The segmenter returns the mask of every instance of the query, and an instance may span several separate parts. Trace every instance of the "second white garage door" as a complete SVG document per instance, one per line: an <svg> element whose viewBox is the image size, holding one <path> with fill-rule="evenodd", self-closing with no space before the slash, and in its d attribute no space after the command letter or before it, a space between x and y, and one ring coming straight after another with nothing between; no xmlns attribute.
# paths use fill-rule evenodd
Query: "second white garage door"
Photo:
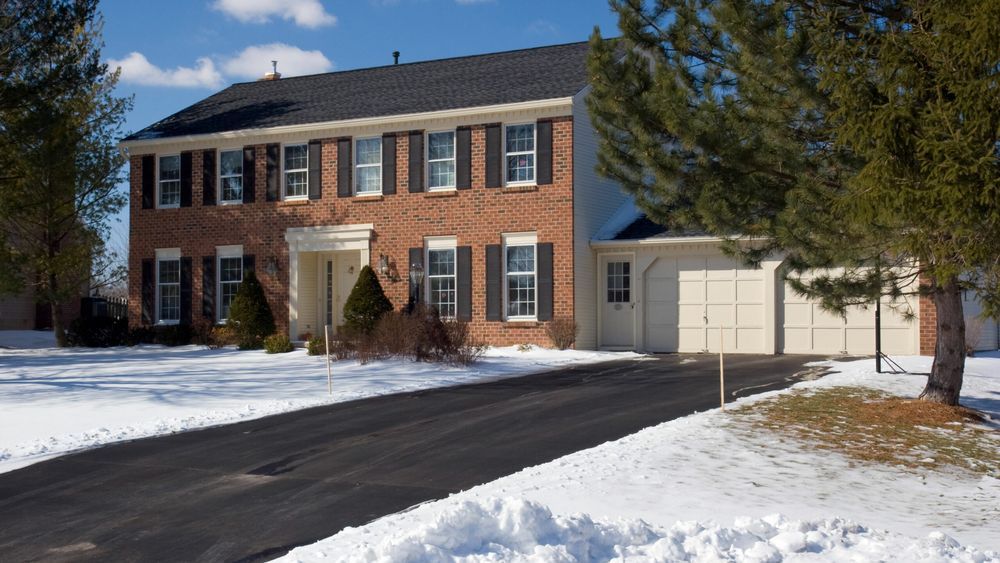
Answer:
<svg viewBox="0 0 1000 563"><path fill-rule="evenodd" d="M716 352L719 348L721 324L725 352L764 353L764 338L765 308L763 271L743 267L734 259L721 255L698 256L658 257L645 272L645 302L644 317L645 349L652 352Z"/></svg>

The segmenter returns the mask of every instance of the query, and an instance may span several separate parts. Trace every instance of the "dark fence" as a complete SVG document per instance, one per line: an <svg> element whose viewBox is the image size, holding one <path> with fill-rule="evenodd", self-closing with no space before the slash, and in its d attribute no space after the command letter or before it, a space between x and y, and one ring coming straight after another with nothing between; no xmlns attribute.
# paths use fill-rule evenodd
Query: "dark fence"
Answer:
<svg viewBox="0 0 1000 563"><path fill-rule="evenodd" d="M98 318L105 317L117 319L122 319L127 317L128 303L128 298L106 297L83 297L81 301L80 316L84 318Z"/></svg>

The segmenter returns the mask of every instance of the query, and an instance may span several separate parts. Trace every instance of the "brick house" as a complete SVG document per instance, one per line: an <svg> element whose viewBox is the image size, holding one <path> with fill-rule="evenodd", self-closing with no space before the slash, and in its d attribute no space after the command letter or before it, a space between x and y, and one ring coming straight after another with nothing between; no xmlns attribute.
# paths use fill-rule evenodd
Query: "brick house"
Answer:
<svg viewBox="0 0 1000 563"><path fill-rule="evenodd" d="M414 299L437 306L444 316L468 321L473 337L498 346L519 343L549 344L544 324L555 318L574 318L580 329L576 347L692 352L718 349L720 327L726 350L763 353L800 352L871 352L872 316L861 310L845 319L824 317L817 305L791 295L782 282L779 257L752 271L720 253L717 238L669 236L640 216L617 185L595 174L597 142L586 108L586 42L283 79L273 74L258 82L236 84L142 130L121 142L130 160L130 325L185 323L200 317L221 322L245 270L257 271L280 328L296 340L342 323L342 307L362 265L371 265L397 309ZM927 353L922 341L932 337L925 325L890 316L884 328L890 352ZM919 314L927 304L908 303Z"/></svg>

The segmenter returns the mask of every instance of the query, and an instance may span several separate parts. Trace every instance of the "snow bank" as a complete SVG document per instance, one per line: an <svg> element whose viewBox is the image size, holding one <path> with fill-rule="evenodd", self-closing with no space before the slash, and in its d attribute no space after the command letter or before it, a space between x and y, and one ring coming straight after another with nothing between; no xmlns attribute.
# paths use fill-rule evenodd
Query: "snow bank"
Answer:
<svg viewBox="0 0 1000 563"><path fill-rule="evenodd" d="M557 351L533 347L524 353L513 347L488 349L481 360L472 366L460 368L436 364L394 360L361 365L348 360L333 363L333 395L328 395L325 359L297 350L291 353L270 355L262 351L210 350L201 346L91 349L79 348L61 349L51 348L51 333L28 331L0 331L0 350L0 473L69 452L120 441L185 431L362 398L520 376L569 365L638 357L634 354L579 351Z"/></svg>
<svg viewBox="0 0 1000 563"><path fill-rule="evenodd" d="M731 527L693 521L676 523L668 528L661 528L633 518L598 522L583 513L560 518L539 503L513 498L492 498L481 501L464 501L448 508L435 516L432 521L383 539L375 544L363 540L355 545L326 545L322 543L293 551L283 561L310 561L327 558L345 562L408 561L434 562L519 561L599 561L616 560L643 561L743 561L766 562L801 559L852 561L950 561L985 562L996 556L960 544L944 534L934 533L920 540L872 529L838 518L810 521L790 520L778 514L758 518L738 518Z"/></svg>

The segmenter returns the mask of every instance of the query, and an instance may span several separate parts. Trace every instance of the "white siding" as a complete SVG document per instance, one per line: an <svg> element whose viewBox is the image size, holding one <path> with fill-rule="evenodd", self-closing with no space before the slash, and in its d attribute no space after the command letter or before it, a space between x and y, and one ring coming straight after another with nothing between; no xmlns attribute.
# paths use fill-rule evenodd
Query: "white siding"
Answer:
<svg viewBox="0 0 1000 563"><path fill-rule="evenodd" d="M598 143L586 106L585 97L589 91L589 87L575 95L573 103L573 171L574 193L573 197L574 213L574 297L575 319L579 329L576 345L577 349L593 349L597 347L597 285L596 256L590 246L591 239L610 217L628 197L615 182L598 175L596 171Z"/></svg>
<svg viewBox="0 0 1000 563"><path fill-rule="evenodd" d="M994 350L1000 348L1000 335L998 329L998 323L996 319L985 318L981 316L982 307L974 292L966 291L963 295L963 307L966 324L966 341L975 351Z"/></svg>

